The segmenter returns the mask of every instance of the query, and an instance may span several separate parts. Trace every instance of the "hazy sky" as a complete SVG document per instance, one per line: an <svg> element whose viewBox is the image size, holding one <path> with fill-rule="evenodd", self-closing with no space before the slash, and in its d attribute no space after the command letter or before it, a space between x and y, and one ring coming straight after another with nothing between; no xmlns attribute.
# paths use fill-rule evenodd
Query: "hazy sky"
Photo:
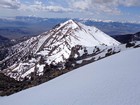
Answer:
<svg viewBox="0 0 140 105"><path fill-rule="evenodd" d="M0 0L0 17L2 17L9 16L7 17L16 16L28 16L30 15L42 17L52 17L63 18L67 17L76 18L91 18L101 20L105 20L124 21L140 21L140 0Z"/></svg>

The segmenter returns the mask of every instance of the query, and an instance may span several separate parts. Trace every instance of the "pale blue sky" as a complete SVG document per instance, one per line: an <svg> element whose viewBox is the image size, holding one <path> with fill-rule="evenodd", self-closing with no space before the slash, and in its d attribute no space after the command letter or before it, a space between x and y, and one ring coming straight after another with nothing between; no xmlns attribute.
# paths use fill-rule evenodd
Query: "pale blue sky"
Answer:
<svg viewBox="0 0 140 105"><path fill-rule="evenodd" d="M123 21L140 21L140 1L138 0L0 0L0 16L2 17L9 16L7 17L18 16L29 16L31 15L40 17L57 18L66 18L64 17L71 18L90 18L100 20L104 20Z"/></svg>

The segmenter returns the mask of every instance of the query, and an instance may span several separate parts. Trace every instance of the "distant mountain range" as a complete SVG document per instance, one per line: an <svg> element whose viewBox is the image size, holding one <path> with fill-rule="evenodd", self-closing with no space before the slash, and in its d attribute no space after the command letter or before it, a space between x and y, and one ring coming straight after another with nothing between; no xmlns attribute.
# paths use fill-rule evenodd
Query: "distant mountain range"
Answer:
<svg viewBox="0 0 140 105"><path fill-rule="evenodd" d="M14 18L12 18L0 19L0 24L1 22L0 29L0 35L10 38L18 38L22 36L32 36L37 35L45 31L49 30L57 24L62 23L70 19L68 18L48 18L32 17L28 17L18 16ZM104 32L109 35L117 35L130 34L135 33L140 31L140 24L132 23L115 22L109 21L99 21L88 19L72 19L75 20L89 26L94 26L98 28Z"/></svg>

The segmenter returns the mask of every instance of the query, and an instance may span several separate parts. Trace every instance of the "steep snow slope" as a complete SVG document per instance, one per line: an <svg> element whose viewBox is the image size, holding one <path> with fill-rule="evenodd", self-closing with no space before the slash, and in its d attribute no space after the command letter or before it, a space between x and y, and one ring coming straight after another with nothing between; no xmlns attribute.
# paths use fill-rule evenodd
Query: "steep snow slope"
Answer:
<svg viewBox="0 0 140 105"><path fill-rule="evenodd" d="M140 52L140 48L136 49L122 52L104 59L85 66L73 71L63 75L55 79L41 85L18 93L7 97L1 97L0 100L0 104L3 105L140 105L140 72L139 68L140 56L139 57Z"/></svg>
<svg viewBox="0 0 140 105"><path fill-rule="evenodd" d="M105 45L108 46L118 46L120 43L114 39L104 33L98 29L94 27L90 27L74 21L70 20L63 23L49 31L42 34L36 37L34 37L26 41L12 47L9 51L9 55L2 61L0 61L1 67L4 68L3 72L8 76L14 78L18 80L23 80L25 76L26 77L28 76L30 77L31 72L33 72L37 71L38 74L43 74L43 72L42 68L44 68L45 64L55 64L65 62L70 56L72 48L73 47L77 45L81 45L87 47L92 47ZM39 64L40 61L43 61L43 64Z"/></svg>

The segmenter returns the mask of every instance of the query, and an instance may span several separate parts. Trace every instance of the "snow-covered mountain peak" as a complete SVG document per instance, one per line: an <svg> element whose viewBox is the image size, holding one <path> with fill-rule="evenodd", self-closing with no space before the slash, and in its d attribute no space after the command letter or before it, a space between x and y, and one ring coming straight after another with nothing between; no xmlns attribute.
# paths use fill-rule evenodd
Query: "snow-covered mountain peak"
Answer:
<svg viewBox="0 0 140 105"><path fill-rule="evenodd" d="M77 23L73 20L71 19L63 23L61 23L62 26L68 24L75 24Z"/></svg>
<svg viewBox="0 0 140 105"><path fill-rule="evenodd" d="M37 51L38 53L36 54L42 55L47 57L47 63L55 62L59 63L58 62L64 61L64 59L68 59L70 55L71 51L71 48L77 45L83 45L81 46L91 47L105 45L110 46L117 45L121 44L119 42L107 35L98 29L94 27L92 27L86 26L80 23L78 23L72 20L69 20L61 24L57 27L52 30L39 38L39 42L42 43L39 47ZM42 42L43 40L43 44Z"/></svg>
<svg viewBox="0 0 140 105"><path fill-rule="evenodd" d="M27 76L32 73L36 71L39 75L43 73L43 68L44 68L46 64L52 64L65 63L69 58L72 52L72 48L78 45L86 47L92 47L105 45L108 46L118 46L120 43L106 34L95 27L86 26L86 25L76 22L72 20L69 20L65 22L58 25L51 30L40 35L36 37L34 37L26 41L12 47L9 52L10 52L9 56L5 59L2 62L3 66L6 62L9 62L7 68L4 70L5 74L18 80Z"/></svg>
<svg viewBox="0 0 140 105"><path fill-rule="evenodd" d="M73 20L72 19L68 20L65 22L60 24L63 24L61 25L70 24L75 24L77 23Z"/></svg>
<svg viewBox="0 0 140 105"><path fill-rule="evenodd" d="M67 21L58 25L60 26L57 28L56 29L58 30L64 28L68 27L66 28L68 29L76 29L80 28L78 24L76 24L78 23L73 20L69 20Z"/></svg>
<svg viewBox="0 0 140 105"><path fill-rule="evenodd" d="M65 22L59 25L60 26L54 29L56 33L57 32L60 31L63 33L58 35L62 35L65 36L63 35L74 37L75 35L75 38L71 40L71 41L75 43L74 45L77 44L87 46L96 46L104 44L110 46L115 45L119 45L120 43L109 36L95 27L86 26L86 25L79 23L73 20L69 20ZM76 42L74 41L77 40Z"/></svg>

